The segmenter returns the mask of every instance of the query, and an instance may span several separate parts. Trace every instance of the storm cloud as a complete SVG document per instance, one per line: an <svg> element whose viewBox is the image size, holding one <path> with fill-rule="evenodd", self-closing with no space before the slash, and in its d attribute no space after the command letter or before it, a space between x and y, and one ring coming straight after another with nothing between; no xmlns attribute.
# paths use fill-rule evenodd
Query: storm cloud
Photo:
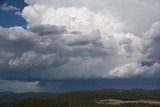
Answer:
<svg viewBox="0 0 160 107"><path fill-rule="evenodd" d="M28 5L22 10L21 16L28 22L27 28L19 27L14 27L6 28L0 27L0 69L1 67L0 76L0 83L6 82L9 84L16 84L9 81L18 81L18 84L22 84L21 82L28 81L23 84L30 84L36 89L40 89L38 81L47 80L76 79L109 78L121 78L144 77L159 77L160 67L160 53L159 49L160 41L160 5L158 1L154 0L137 0L133 1L129 0L120 1L116 0L97 0L93 1L91 0L83 1L85 0L63 1L55 0L49 1L45 0L24 0ZM134 6L137 6L136 11ZM147 11L149 13L142 13ZM111 8L112 5L115 8Z"/></svg>

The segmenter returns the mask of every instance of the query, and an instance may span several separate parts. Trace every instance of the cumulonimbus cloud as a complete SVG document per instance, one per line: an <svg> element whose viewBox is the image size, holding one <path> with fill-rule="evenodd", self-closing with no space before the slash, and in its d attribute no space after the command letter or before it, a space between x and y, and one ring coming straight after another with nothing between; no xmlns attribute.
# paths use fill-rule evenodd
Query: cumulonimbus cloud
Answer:
<svg viewBox="0 0 160 107"><path fill-rule="evenodd" d="M155 23L151 28L151 29L142 34L138 36L135 36L136 30L133 32L128 32L133 30L126 28L128 22L123 22L121 19L117 18L115 14L112 14L112 10L107 10L100 12L100 10L96 10L89 4L84 4L81 1L81 6L76 5L72 4L67 6L67 2L53 2L58 4L56 6L41 0L25 0L30 6L25 7L21 15L28 23L27 29L20 27L4 28L0 28L0 46L2 60L0 62L0 66L3 71L0 72L1 79L32 80L39 80L43 79L48 80L58 79L79 78L127 78L131 77L140 76L151 77L156 75L154 74L159 74L160 67L160 52L158 49L159 43L160 29L159 22ZM96 5L97 1L92 1L92 5ZM111 3L110 0L106 4ZM115 3L120 3L115 0ZM124 4L129 2L124 1ZM131 22L135 21L133 16L133 20ZM139 4L140 1L136 0ZM141 1L143 3L146 1ZM91 2L90 0L86 1ZM104 0L101 2L105 2ZM143 5L144 9L146 9ZM155 11L154 9L151 11Z"/></svg>

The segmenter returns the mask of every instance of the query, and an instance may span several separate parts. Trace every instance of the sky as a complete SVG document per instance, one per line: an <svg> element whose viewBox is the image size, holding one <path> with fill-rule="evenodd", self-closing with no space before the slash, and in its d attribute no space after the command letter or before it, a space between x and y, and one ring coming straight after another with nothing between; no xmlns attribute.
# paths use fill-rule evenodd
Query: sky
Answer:
<svg viewBox="0 0 160 107"><path fill-rule="evenodd" d="M0 3L0 91L11 91L20 93L23 92L61 92L81 90L89 90L109 88L120 89L131 89L135 88L150 89L160 89L160 52L159 48L160 42L160 0L122 0L124 1L116 0L23 0L1 0Z"/></svg>

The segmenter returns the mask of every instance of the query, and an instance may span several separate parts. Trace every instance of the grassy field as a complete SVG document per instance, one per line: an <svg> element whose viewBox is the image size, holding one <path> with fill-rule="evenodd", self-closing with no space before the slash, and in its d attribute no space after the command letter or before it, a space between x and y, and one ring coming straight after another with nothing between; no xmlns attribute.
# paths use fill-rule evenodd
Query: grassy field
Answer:
<svg viewBox="0 0 160 107"><path fill-rule="evenodd" d="M96 91L88 91L72 92L59 94L49 93L24 93L20 94L12 93L0 93L0 107L160 107L160 90L100 90Z"/></svg>

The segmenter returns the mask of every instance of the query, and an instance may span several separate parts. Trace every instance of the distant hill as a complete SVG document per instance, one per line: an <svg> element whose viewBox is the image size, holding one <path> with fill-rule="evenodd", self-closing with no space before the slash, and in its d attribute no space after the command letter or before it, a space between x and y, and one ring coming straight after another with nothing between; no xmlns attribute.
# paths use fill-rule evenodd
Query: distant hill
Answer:
<svg viewBox="0 0 160 107"><path fill-rule="evenodd" d="M5 101L10 101L22 99L31 98L38 98L42 99L53 98L59 94L53 93L36 93L30 92L24 93L20 93L6 92L0 92L0 102Z"/></svg>
<svg viewBox="0 0 160 107"><path fill-rule="evenodd" d="M0 101L11 100L23 99L28 98L37 98L44 99L51 98L62 99L67 100L72 99L70 100L83 99L104 98L116 98L125 100L130 99L150 99L148 98L155 99L160 99L160 90L148 90L138 89L124 90L106 89L102 89L104 90L87 91L82 91L70 92L58 94L59 93L34 93L32 92L22 93L4 92L0 92Z"/></svg>
<svg viewBox="0 0 160 107"><path fill-rule="evenodd" d="M140 89L124 90L106 89L102 89L104 90L87 91L83 91L71 92L57 94L55 93L32 93L30 92L26 93L22 93L4 92L0 92L0 107L129 107L159 107L160 105L153 105L140 103L134 104L129 104L115 105L97 104L96 101L99 101L105 99L113 99L125 101L134 101L143 100L160 101L160 90L144 90Z"/></svg>

